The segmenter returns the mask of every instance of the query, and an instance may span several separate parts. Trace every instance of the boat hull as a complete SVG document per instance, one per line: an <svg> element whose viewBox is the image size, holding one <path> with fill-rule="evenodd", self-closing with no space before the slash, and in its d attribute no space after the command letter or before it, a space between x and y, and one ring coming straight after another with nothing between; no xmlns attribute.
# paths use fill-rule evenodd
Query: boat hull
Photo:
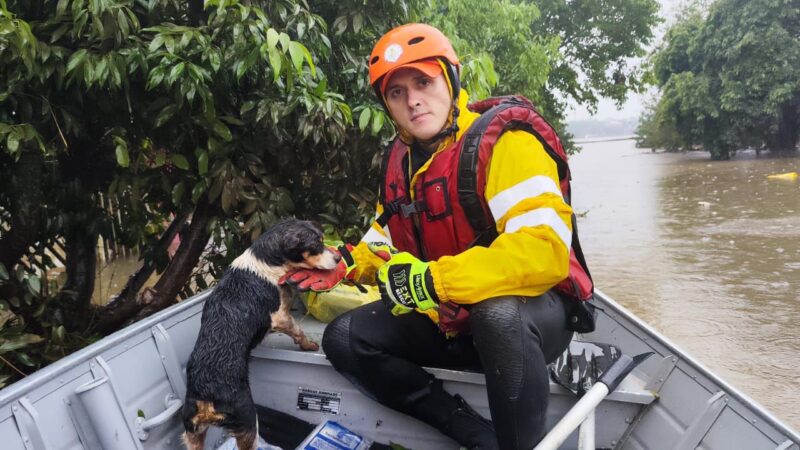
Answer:
<svg viewBox="0 0 800 450"><path fill-rule="evenodd" d="M116 449L181 449L179 414L170 414L185 392L185 367L198 333L204 293L132 325L0 391L0 432L4 449L91 449L112 447ZM699 448L710 449L800 449L800 436L764 409L713 374L600 291L596 297L599 310L597 331L575 339L613 344L629 356L652 351L655 355L634 371L597 409L595 442L598 448L645 449ZM332 368L321 352L301 352L286 335L272 334L251 354L250 368L252 392L256 403L316 424L330 419L379 442L394 442L412 449L455 449L459 446L428 426L377 404L359 391ZM489 415L483 374L430 368L450 392L461 394L480 414ZM577 400L573 393L552 382L547 420L551 428ZM319 341L325 326L308 316L299 319L308 336ZM211 450L223 435L215 430L206 443ZM561 448L577 448L577 432Z"/></svg>

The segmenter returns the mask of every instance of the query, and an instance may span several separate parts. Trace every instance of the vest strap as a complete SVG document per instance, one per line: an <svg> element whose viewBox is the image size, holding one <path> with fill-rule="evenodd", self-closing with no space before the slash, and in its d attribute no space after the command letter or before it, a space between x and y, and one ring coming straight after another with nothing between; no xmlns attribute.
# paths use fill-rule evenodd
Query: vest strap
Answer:
<svg viewBox="0 0 800 450"><path fill-rule="evenodd" d="M399 198L385 204L383 213L376 219L377 223L382 227L386 226L392 216L399 213L403 215L403 217L407 218L414 214L418 214L428 210L425 202L421 200L414 201L406 204L401 203Z"/></svg>

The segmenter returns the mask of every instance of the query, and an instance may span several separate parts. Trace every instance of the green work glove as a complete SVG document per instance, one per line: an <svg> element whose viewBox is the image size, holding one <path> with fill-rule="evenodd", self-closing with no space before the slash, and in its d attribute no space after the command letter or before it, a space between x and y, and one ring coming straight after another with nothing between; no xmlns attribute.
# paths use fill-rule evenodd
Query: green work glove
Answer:
<svg viewBox="0 0 800 450"><path fill-rule="evenodd" d="M386 261L377 271L377 282L381 295L382 300L395 316L408 313L415 309L425 310L437 307L439 303L434 287L429 264L420 260L409 253L400 251L384 243L371 243L367 246L376 255Z"/></svg>

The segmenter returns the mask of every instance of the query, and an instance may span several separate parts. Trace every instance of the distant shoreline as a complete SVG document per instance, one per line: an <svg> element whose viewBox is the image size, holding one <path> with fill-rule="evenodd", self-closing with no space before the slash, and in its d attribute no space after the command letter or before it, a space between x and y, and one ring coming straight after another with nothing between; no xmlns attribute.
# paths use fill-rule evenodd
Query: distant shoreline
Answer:
<svg viewBox="0 0 800 450"><path fill-rule="evenodd" d="M578 139L574 139L574 144L581 144L601 142L621 141L632 140L637 137L634 135L628 135L626 136L620 136L598 137L591 137Z"/></svg>

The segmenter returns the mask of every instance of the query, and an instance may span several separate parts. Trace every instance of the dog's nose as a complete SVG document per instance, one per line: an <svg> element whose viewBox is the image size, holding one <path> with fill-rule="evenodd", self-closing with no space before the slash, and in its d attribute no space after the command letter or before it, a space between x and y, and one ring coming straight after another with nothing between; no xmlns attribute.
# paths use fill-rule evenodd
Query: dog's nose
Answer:
<svg viewBox="0 0 800 450"><path fill-rule="evenodd" d="M339 263L342 258L341 254L337 253L334 253L334 262Z"/></svg>

